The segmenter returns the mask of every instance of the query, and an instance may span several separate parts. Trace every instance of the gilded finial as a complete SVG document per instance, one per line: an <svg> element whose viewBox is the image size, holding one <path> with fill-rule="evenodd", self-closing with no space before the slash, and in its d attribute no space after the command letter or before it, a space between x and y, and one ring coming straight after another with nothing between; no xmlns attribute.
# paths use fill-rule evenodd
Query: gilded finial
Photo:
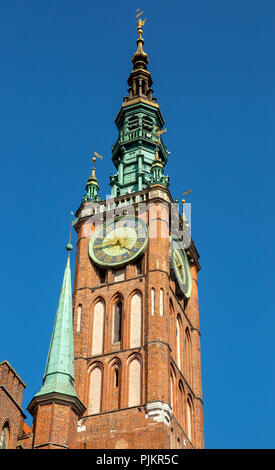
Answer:
<svg viewBox="0 0 275 470"><path fill-rule="evenodd" d="M94 157L92 157L92 170L91 177L93 178L97 177L95 175L95 166L96 158Z"/></svg>
<svg viewBox="0 0 275 470"><path fill-rule="evenodd" d="M144 40L142 36L143 32L143 27L146 21L146 19L142 20L141 16L144 12L145 11L140 11L140 8L135 11L137 12L136 16L137 20L137 29L138 35L137 44L138 48L132 59L132 61L136 60L140 55L147 64L149 60L147 55L143 50L143 48Z"/></svg>
<svg viewBox="0 0 275 470"><path fill-rule="evenodd" d="M139 37L140 38L138 39L143 41L142 35L143 33L143 29L142 29L145 23L146 23L146 19L144 20L141 18L139 18L144 12L144 11L139 12L141 11L138 9L137 8L137 13L136 18L138 18L137 25L138 33ZM142 44L141 47L142 49Z"/></svg>
<svg viewBox="0 0 275 470"><path fill-rule="evenodd" d="M91 176L92 178L96 178L95 173L95 163L97 158L101 159L102 161L103 157L100 155L99 155L95 150L92 158L92 172Z"/></svg>
<svg viewBox="0 0 275 470"><path fill-rule="evenodd" d="M163 166L162 162L159 156L159 153L158 148L156 148L155 153L155 157L152 163L152 167L156 165L159 165Z"/></svg>
<svg viewBox="0 0 275 470"><path fill-rule="evenodd" d="M95 163L97 158L101 159L102 161L103 157L100 155L95 151L94 151L92 159L92 170L91 175L88 180L86 185L86 189L87 193L83 196L82 202L85 203L93 201L100 201L100 199L98 195L99 187L98 181L95 174Z"/></svg>

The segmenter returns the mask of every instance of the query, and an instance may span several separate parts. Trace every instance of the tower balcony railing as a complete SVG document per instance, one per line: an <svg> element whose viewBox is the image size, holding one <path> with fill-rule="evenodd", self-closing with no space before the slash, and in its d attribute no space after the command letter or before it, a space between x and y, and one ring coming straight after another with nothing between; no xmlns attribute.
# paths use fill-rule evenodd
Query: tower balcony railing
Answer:
<svg viewBox="0 0 275 470"><path fill-rule="evenodd" d="M142 130L138 130L122 135L121 136L120 140L124 142L127 141L133 140L140 137L147 140L151 142L154 140L154 136L148 131Z"/></svg>
<svg viewBox="0 0 275 470"><path fill-rule="evenodd" d="M141 130L137 130L126 134L120 134L120 136L115 144L112 148L112 154L115 155L119 149L119 146L127 142L131 142L137 140L135 139L141 138L146 141L150 143L155 145L155 135L149 131ZM166 148L163 143L162 139L160 139L160 150L161 148L163 154L166 155L167 153Z"/></svg>

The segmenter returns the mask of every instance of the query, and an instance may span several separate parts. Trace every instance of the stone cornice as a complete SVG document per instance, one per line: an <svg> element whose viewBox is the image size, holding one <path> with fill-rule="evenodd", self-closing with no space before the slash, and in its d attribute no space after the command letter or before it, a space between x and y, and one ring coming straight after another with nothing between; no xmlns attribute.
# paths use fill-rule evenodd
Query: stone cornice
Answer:
<svg viewBox="0 0 275 470"><path fill-rule="evenodd" d="M27 408L27 409L33 417L36 412L38 406L42 406L50 404L60 404L66 406L70 406L75 413L76 413L79 418L82 417L83 413L85 412L86 408L79 398L63 394L57 392L53 392L44 395L36 396L33 398Z"/></svg>

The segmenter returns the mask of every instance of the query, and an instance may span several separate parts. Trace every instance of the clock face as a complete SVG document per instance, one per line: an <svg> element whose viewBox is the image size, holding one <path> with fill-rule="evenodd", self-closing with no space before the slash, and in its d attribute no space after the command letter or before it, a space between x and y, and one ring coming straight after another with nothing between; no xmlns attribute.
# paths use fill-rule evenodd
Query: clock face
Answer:
<svg viewBox="0 0 275 470"><path fill-rule="evenodd" d="M89 243L89 254L92 260L98 265L102 267L114 267L121 266L131 261L141 254L146 249L148 238L148 231L147 226L143 220L130 216L121 216L113 219L98 228L94 233Z"/></svg>
<svg viewBox="0 0 275 470"><path fill-rule="evenodd" d="M189 298L191 294L192 287L192 283L190 269L188 260L185 251L181 248L177 239L172 238L171 242L170 257L170 262L172 270L178 283L180 293L185 295L185 297Z"/></svg>

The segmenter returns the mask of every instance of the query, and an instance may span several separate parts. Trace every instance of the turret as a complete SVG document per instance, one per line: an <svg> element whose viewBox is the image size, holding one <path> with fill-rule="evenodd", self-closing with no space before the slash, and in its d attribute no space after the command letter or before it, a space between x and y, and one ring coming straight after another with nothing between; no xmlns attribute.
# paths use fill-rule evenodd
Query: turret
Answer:
<svg viewBox="0 0 275 470"><path fill-rule="evenodd" d="M138 39L137 40L137 49L132 58L133 68L128 79L128 96L124 98L122 105L115 119L119 134L117 141L112 149L112 160L118 172L110 176L110 184L112 188L112 196L114 197L139 191L147 188L151 181L151 170L152 164L155 158L155 142L157 135L157 130L161 130L164 125L164 120L157 102L153 95L152 86L153 82L150 71L146 70L149 62L148 54L143 49L144 42L143 35L143 27L146 21L139 18L137 22ZM161 138L159 136L158 153L163 168L167 161L167 150Z"/></svg>
<svg viewBox="0 0 275 470"><path fill-rule="evenodd" d="M85 411L85 407L79 399L75 390L74 375L74 359L73 336L72 309L71 274L70 263L70 253L72 249L70 241L66 247L68 255L53 331L41 390L34 396L27 408L30 413L34 418L34 435L33 448L74 448L77 428L77 423L79 419Z"/></svg>

